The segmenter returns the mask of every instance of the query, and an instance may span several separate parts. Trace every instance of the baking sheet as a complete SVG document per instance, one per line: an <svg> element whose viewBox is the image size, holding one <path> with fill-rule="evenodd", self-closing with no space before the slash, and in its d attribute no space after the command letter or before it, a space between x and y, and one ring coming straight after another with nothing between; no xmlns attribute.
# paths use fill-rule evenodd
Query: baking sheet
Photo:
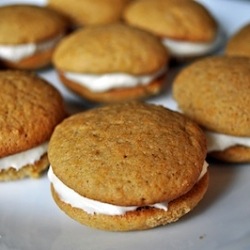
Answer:
<svg viewBox="0 0 250 250"><path fill-rule="evenodd" d="M181 250L212 249L229 250L250 249L250 200L249 196L250 188L250 164L224 164L210 160L210 185L207 193L204 198L196 208L177 222L166 226L145 231L131 232L106 232L89 228L81 225L68 217L55 205L50 193L49 183L46 174L39 180L26 179L14 182L0 183L0 250L58 250L65 249L69 250L86 249L94 250L99 249L115 249L126 250L130 249L145 250L175 249ZM240 27L250 21L250 1L230 0L200 0L215 16L224 28L228 36L232 34ZM90 108L91 104L83 100L66 90L60 83L52 68L37 72L43 77L48 80L59 89L67 102L68 111L77 112ZM171 97L171 82L179 68L172 68L167 80L168 86L164 94L156 98L153 98L147 101L163 105L174 110L177 106ZM0 4L21 2L43 4L43 0L26 1L0 0Z"/></svg>

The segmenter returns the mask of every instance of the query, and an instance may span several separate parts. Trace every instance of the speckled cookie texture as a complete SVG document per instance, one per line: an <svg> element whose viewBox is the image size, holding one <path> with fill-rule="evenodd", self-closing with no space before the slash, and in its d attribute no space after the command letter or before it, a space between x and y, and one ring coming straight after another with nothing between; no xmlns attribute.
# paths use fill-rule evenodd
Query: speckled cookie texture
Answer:
<svg viewBox="0 0 250 250"><path fill-rule="evenodd" d="M206 155L206 141L202 130L194 123L180 114L156 105L133 102L109 105L72 116L64 121L54 130L49 146L48 154L54 174L66 185L82 196L95 200L119 206L137 206L145 208L117 216L99 214L91 215L80 209L72 207L60 199L52 184L52 190L53 196L59 207L74 219L89 226L116 231L145 229L169 223L177 220L192 209L202 198L206 191L208 184L208 174L198 181ZM169 200L169 207L168 211L148 207L148 205Z"/></svg>
<svg viewBox="0 0 250 250"><path fill-rule="evenodd" d="M0 128L1 132L0 139L0 158L2 158L28 150L37 146L49 140L52 133L56 125L66 117L66 113L64 108L64 104L61 96L57 90L49 84L34 74L22 71L0 71L0 97L1 101L0 110ZM41 170L48 166L48 160L46 156L46 159L40 159L43 163L40 169L39 164L39 161L36 166L27 166L26 171L23 169L19 172L12 169L0 171L0 179L12 179L24 177L25 175L37 176Z"/></svg>
<svg viewBox="0 0 250 250"><path fill-rule="evenodd" d="M60 43L55 52L53 59L56 68L62 71L67 71L89 73L97 74L117 72L123 72L138 75L152 73L164 66L167 61L167 52L159 42L159 40L146 32L121 24L116 23L111 25L95 27L89 27L79 30L67 37Z"/></svg>
<svg viewBox="0 0 250 250"><path fill-rule="evenodd" d="M174 97L178 103L180 109L188 116L196 121L206 129L219 133L229 135L249 138L250 134L250 97L250 58L240 57L214 56L196 62L188 66L181 71L174 81L173 88L173 93ZM220 153L220 158L225 159L224 154L228 156L230 161L242 161L242 153L246 161L250 161L250 149L247 147L241 147L241 145L237 145Z"/></svg>
<svg viewBox="0 0 250 250"><path fill-rule="evenodd" d="M161 37L169 38L186 41L196 41L204 42L213 40L217 32L217 24L214 18L208 10L202 5L195 1L177 0L138 0L136 1L132 1L126 8L123 14L124 20L131 25L133 25L147 30Z"/></svg>
<svg viewBox="0 0 250 250"><path fill-rule="evenodd" d="M226 46L225 53L226 55L233 56L245 56L250 58L250 23L249 23L247 24L246 24L237 31L229 40Z"/></svg>
<svg viewBox="0 0 250 250"><path fill-rule="evenodd" d="M133 75L138 77L147 74L152 74L166 67L169 59L168 52L157 38L149 33L120 23L96 27L88 27L77 31L64 39L57 48L53 57L53 62L61 77L63 83L76 92L83 96L95 101L101 101L108 102L126 100L139 98L159 93L164 84L164 77L160 77L156 79L149 85L142 85L131 88L118 88L99 93L92 91L86 87L77 85L76 82L66 80L62 73L66 72L70 72L95 75L100 76L104 74L120 73Z"/></svg>
<svg viewBox="0 0 250 250"><path fill-rule="evenodd" d="M131 0L70 0L72 1L65 0L48 0L48 6L62 13L71 20L72 23L78 25L82 26L95 25L99 25L111 23L120 20L123 10L126 5Z"/></svg>
<svg viewBox="0 0 250 250"><path fill-rule="evenodd" d="M66 32L68 28L68 23L64 17L52 10L42 7L30 5L9 5L0 7L0 46L15 46L29 44L35 44L42 43L55 38L59 36L63 36ZM2 64L8 67L20 69L35 69L49 65L52 55L53 49L47 49L49 50L39 51L33 55L16 62L14 62L2 59Z"/></svg>

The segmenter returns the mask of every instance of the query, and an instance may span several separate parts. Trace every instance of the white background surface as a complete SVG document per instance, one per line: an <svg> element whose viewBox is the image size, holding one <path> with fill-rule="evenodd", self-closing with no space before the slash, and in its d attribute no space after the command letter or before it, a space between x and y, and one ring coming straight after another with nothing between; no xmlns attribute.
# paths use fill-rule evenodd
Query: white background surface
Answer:
<svg viewBox="0 0 250 250"><path fill-rule="evenodd" d="M0 183L0 250L70 250L87 249L91 250L104 249L115 249L126 250L130 249L145 250L153 249L194 250L198 249L209 250L217 249L224 250L250 250L250 164L223 164L210 161L210 185L207 193L204 198L196 208L177 222L166 226L146 231L117 233L100 231L83 226L66 216L55 204L51 197L49 185L46 174L39 180L26 179L14 182ZM204 0L202 1L217 18L229 36L245 23L250 21L250 1L230 0ZM67 101L69 110L76 112L90 107L90 105L69 92L60 84L56 75L52 69L48 69L38 73L47 79L59 89ZM175 108L175 104L171 97L171 82L177 70L173 68L167 80L169 86L163 95L148 101L171 108ZM0 0L0 4L18 2ZM41 3L45 1L24 1L31 3Z"/></svg>

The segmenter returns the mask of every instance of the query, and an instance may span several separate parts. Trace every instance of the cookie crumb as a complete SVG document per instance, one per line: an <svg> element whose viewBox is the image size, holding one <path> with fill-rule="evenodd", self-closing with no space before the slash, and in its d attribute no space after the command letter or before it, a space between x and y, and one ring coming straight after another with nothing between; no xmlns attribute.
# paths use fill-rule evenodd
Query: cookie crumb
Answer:
<svg viewBox="0 0 250 250"><path fill-rule="evenodd" d="M201 240L205 238L206 236L206 234L202 234L204 235L199 236L199 240L200 238Z"/></svg>

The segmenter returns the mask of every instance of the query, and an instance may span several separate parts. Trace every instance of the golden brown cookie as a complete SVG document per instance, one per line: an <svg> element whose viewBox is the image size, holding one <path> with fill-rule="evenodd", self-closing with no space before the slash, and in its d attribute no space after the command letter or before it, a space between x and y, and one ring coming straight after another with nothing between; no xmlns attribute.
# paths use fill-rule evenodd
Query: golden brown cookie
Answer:
<svg viewBox="0 0 250 250"><path fill-rule="evenodd" d="M93 25L99 25L112 23L120 20L122 12L127 3L132 0L72 0L70 1L66 0L48 0L48 7L49 7L63 14L70 19L73 24L82 26Z"/></svg>
<svg viewBox="0 0 250 250"><path fill-rule="evenodd" d="M75 32L61 41L57 48L53 57L53 62L63 83L71 89L86 98L94 101L105 102L114 102L142 98L159 93L164 85L164 78L166 71L168 60L168 52L157 38L147 32L118 23L104 26L84 28Z"/></svg>
<svg viewBox="0 0 250 250"><path fill-rule="evenodd" d="M9 5L0 7L0 59L2 64L7 67L19 69L37 69L48 65L51 61L52 54L55 46L66 33L68 25L66 19L54 11L43 7L28 5Z"/></svg>
<svg viewBox="0 0 250 250"><path fill-rule="evenodd" d="M162 107L151 104L134 102L115 104L101 107L71 116L63 121L55 130L50 140L48 154L51 165L49 176L51 183L53 197L58 205L63 211L74 219L86 225L106 230L121 231L145 229L162 225L175 221L195 207L205 194L208 184L208 176L205 163L206 151L206 142L204 133L195 123L182 115ZM76 203L72 203L72 194L75 198Z"/></svg>
<svg viewBox="0 0 250 250"><path fill-rule="evenodd" d="M124 20L129 24L149 31L160 37L163 43L170 51L173 58L191 58L210 53L218 48L222 41L222 33L219 32L219 26L211 13L201 4L195 1L179 0L138 0L136 1L132 1L125 9L123 15Z"/></svg>
<svg viewBox="0 0 250 250"><path fill-rule="evenodd" d="M213 154L219 158L231 162L239 162L250 161L250 73L250 58L238 57L216 56L218 57L211 57L198 61L183 69L176 78L173 85L173 95L183 113L197 122L207 130L208 146L209 152L219 151L220 153Z"/></svg>
<svg viewBox="0 0 250 250"><path fill-rule="evenodd" d="M225 54L231 56L243 56L250 57L250 22L242 27L228 40L225 51Z"/></svg>
<svg viewBox="0 0 250 250"><path fill-rule="evenodd" d="M58 91L49 84L34 74L22 71L0 71L0 97L1 101L0 110L0 126L1 130L0 143L0 180L10 180L17 179L28 176L34 177L38 177L41 171L48 167L47 150L47 145L51 135L56 125L64 119L66 115L62 98Z"/></svg>

